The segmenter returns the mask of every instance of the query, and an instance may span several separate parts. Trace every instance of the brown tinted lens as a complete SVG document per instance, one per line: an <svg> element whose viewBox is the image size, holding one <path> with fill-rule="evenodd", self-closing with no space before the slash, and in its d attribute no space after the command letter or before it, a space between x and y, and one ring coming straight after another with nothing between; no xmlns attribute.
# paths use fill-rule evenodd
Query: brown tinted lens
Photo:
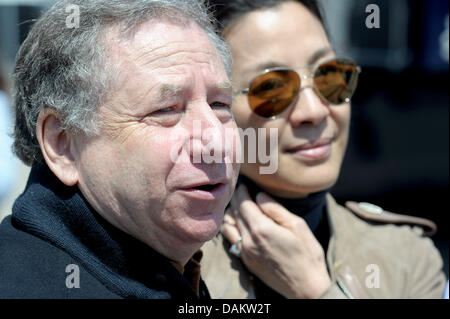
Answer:
<svg viewBox="0 0 450 319"><path fill-rule="evenodd" d="M332 104L341 104L347 102L349 102L356 89L358 80L358 67L352 60L346 59L335 59L320 65L316 70L314 79L315 85L318 91L326 100Z"/></svg>
<svg viewBox="0 0 450 319"><path fill-rule="evenodd" d="M297 73L292 70L274 70L261 75L254 79L250 85L248 97L249 97L249 104L253 111L260 116L269 118L279 114L289 107L296 97L299 91L300 85L300 79Z"/></svg>

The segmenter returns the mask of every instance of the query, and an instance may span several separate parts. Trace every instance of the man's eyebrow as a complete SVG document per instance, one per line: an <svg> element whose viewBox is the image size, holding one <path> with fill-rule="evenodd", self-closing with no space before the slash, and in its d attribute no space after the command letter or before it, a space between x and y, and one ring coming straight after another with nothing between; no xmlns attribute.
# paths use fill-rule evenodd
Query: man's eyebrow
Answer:
<svg viewBox="0 0 450 319"><path fill-rule="evenodd" d="M159 89L159 91L158 95L160 102L178 95L181 90L182 92L184 88L180 86L168 84L162 84ZM232 90L232 86L231 82L227 81L223 82L222 82L212 85L212 89L216 90L216 91L228 94L228 93L231 94Z"/></svg>
<svg viewBox="0 0 450 319"><path fill-rule="evenodd" d="M160 87L159 92L159 96L160 100L164 100L175 96L183 89L182 87L168 84L164 84Z"/></svg>

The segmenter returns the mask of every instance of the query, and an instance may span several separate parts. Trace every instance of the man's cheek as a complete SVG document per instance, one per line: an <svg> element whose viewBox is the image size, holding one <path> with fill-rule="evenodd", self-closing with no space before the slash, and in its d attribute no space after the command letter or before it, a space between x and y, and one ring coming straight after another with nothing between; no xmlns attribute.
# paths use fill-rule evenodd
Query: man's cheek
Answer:
<svg viewBox="0 0 450 319"><path fill-rule="evenodd" d="M135 154L135 158L129 161L128 171L129 171L128 178L134 177L137 185L140 185L140 189L135 190L142 192L143 189L146 196L150 196L152 199L164 197L167 188L166 181L168 176L174 165L170 158L170 145L164 144L151 143L150 146L145 147L141 146L140 151Z"/></svg>

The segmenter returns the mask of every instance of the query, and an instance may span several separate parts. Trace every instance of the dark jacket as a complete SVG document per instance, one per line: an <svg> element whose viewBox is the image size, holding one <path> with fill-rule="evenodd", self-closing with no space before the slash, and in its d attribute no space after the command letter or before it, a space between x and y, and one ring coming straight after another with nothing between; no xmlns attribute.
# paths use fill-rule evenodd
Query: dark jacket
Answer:
<svg viewBox="0 0 450 319"><path fill-rule="evenodd" d="M67 187L58 180L48 168L42 167L33 167L24 193L14 203L12 216L6 217L0 226L0 298L166 298L187 299L210 298L204 282L200 280L199 298L187 279L164 257L148 246L114 227L97 214L84 198L77 187Z"/></svg>

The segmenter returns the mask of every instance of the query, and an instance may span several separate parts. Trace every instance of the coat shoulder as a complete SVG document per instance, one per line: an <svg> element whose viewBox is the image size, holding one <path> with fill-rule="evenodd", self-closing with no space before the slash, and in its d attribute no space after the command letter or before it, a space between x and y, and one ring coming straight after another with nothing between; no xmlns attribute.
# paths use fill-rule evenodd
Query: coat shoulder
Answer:
<svg viewBox="0 0 450 319"><path fill-rule="evenodd" d="M385 254L396 249L405 252L405 247L415 246L415 248L424 246L435 249L432 240L427 237L435 233L437 228L434 222L426 219L407 215L393 213L373 204L362 202L347 201L344 206L339 205L330 196L329 212L332 226L340 239L348 245L354 245L358 246L362 244L383 250Z"/></svg>
<svg viewBox="0 0 450 319"><path fill-rule="evenodd" d="M425 236L426 237L434 235L438 227L433 221L423 218L390 212L376 205L365 202L346 201L344 206L338 204L331 195L328 194L327 201L329 216L334 227L339 232L344 229L352 228L352 232L363 232L365 233L375 231L384 236L388 233L395 237L402 237L409 238L412 232L419 237Z"/></svg>
<svg viewBox="0 0 450 319"><path fill-rule="evenodd" d="M44 240L15 227L14 220L8 215L0 225L0 298L56 298L60 299L71 298L117 298L118 296L109 291L95 278L80 265L77 261L64 251L52 245ZM80 284L69 288L65 281L71 280L70 276L75 274L79 275Z"/></svg>
<svg viewBox="0 0 450 319"><path fill-rule="evenodd" d="M426 237L436 232L436 224L426 219L392 213L372 204L366 203L346 202L345 207L337 204L331 197L330 215L336 236L336 248L340 259L345 260L345 264L350 265L353 271L360 280L368 277L367 271L374 265L380 270L383 289L366 289L370 296L377 298L439 298L443 291L445 283L445 275L442 271L443 267L442 257L431 239Z"/></svg>
<svg viewBox="0 0 450 319"><path fill-rule="evenodd" d="M345 204L346 208L359 218L364 220L370 224L380 225L384 224L403 225L409 226L411 230L413 230L417 235L431 236L436 233L437 227L433 221L423 218L390 212L376 205L365 202L359 202L347 201Z"/></svg>

